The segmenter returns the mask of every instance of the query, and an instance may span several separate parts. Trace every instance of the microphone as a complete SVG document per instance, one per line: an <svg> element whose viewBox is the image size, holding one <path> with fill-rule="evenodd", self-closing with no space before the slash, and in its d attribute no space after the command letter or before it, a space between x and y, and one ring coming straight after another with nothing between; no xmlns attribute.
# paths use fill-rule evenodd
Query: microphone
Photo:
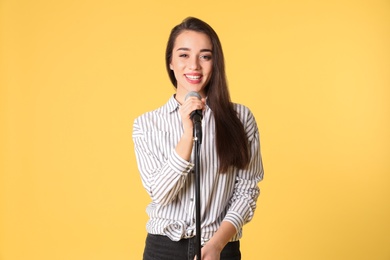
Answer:
<svg viewBox="0 0 390 260"><path fill-rule="evenodd" d="M203 117L202 110L193 110L195 111L191 112L190 117L193 121L195 124L195 122L199 122L201 121ZM186 100L190 97L195 97L201 100L201 98L200 94L194 91L191 91L190 93L189 91L185 97L185 101Z"/></svg>
<svg viewBox="0 0 390 260"><path fill-rule="evenodd" d="M201 121L203 117L202 110L198 109L199 110L195 110L190 113L190 118L192 119L194 127L193 132L194 139L200 142L201 144L202 136L202 130ZM201 97L199 93L192 91L191 91L185 96L185 100L186 100L190 97L195 97L201 100Z"/></svg>

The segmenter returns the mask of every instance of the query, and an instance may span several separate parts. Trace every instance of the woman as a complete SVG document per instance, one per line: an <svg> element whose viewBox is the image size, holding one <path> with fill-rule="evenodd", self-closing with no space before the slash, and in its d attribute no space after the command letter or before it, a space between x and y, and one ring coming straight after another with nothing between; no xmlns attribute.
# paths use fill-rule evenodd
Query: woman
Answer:
<svg viewBox="0 0 390 260"><path fill-rule="evenodd" d="M242 105L231 103L225 73L223 52L218 36L210 26L197 18L189 17L172 29L166 49L166 66L171 81L177 91L164 106L142 115L135 120L133 128L133 137L138 166L141 174L142 182L152 201L147 208L149 219L147 226L148 235L144 252L144 259L195 259L195 193L193 167L193 123L189 115L195 110L202 110L203 115L202 126L203 137L200 152L201 196L201 224L202 260L227 259L241 259L239 244L243 225L252 219L260 191L257 185L263 178L263 170L260 152L259 135L255 120L249 109ZM192 91L200 93L201 99L191 96L186 98L187 94Z"/></svg>

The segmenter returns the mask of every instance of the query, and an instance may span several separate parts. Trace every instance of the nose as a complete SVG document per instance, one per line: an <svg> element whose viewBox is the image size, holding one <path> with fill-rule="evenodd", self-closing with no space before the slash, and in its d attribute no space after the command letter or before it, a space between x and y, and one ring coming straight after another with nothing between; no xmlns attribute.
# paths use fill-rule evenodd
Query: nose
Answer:
<svg viewBox="0 0 390 260"><path fill-rule="evenodd" d="M199 59L196 57L192 57L194 58L189 59L189 63L188 65L189 69L194 70L195 70L199 69L200 65L199 63Z"/></svg>

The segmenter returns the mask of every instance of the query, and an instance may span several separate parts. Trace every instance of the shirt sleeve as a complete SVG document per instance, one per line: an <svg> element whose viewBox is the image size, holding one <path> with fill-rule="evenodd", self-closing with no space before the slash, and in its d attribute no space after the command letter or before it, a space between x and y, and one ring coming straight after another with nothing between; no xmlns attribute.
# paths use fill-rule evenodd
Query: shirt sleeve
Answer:
<svg viewBox="0 0 390 260"><path fill-rule="evenodd" d="M133 128L133 138L136 158L143 185L153 201L162 205L167 205L174 199L183 186L184 183L188 174L192 169L194 165L180 157L176 152L174 147L170 148L171 149L167 157L163 155L160 149L156 149L156 143L148 140L145 129L143 129L147 124L145 121L138 118L134 121Z"/></svg>
<svg viewBox="0 0 390 260"><path fill-rule="evenodd" d="M244 125L247 133L250 152L250 162L248 166L245 170L239 170L236 177L234 189L232 197L230 201L230 206L224 220L232 223L238 232L246 223L252 220L256 207L257 200L260 194L260 189L257 184L263 179L263 174L264 174L260 148L260 140L257 125L252 114L248 110L248 116L246 126Z"/></svg>

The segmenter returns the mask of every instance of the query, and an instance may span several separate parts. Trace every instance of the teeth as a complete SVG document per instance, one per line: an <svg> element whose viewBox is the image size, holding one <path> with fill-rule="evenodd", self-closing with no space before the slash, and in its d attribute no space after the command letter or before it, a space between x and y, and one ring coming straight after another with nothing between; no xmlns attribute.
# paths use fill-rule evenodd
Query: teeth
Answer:
<svg viewBox="0 0 390 260"><path fill-rule="evenodd" d="M200 76L186 75L187 78L194 80L200 79Z"/></svg>

